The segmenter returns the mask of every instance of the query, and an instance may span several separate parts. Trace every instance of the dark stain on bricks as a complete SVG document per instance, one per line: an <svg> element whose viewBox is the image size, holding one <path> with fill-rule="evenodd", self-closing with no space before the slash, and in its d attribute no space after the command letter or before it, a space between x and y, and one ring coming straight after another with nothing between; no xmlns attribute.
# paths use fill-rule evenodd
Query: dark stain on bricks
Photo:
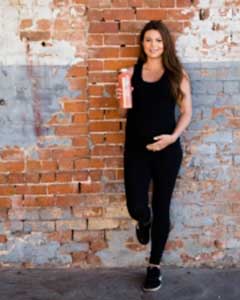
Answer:
<svg viewBox="0 0 240 300"><path fill-rule="evenodd" d="M30 46L28 41L26 41L26 53L28 65L27 63L27 73L29 78L28 78L31 85L33 101L33 106L32 104L34 119L34 130L35 134L37 137L41 135L42 118L41 115L40 99L37 92L38 85L37 76L34 76L32 60L30 54Z"/></svg>

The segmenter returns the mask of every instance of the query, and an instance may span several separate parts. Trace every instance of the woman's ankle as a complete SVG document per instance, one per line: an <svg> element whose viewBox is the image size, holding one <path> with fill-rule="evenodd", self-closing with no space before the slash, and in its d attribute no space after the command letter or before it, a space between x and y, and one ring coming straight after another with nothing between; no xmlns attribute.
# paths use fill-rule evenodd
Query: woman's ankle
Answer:
<svg viewBox="0 0 240 300"><path fill-rule="evenodd" d="M160 269L160 264L156 264L150 263L147 265L150 267L156 267Z"/></svg>

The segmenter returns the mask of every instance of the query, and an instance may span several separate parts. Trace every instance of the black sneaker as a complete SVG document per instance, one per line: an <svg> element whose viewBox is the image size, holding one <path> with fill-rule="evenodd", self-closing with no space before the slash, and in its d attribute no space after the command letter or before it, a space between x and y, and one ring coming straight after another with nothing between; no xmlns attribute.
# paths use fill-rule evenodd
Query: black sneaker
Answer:
<svg viewBox="0 0 240 300"><path fill-rule="evenodd" d="M136 235L139 242L140 243L144 245L148 244L148 243L150 239L150 234L151 220L149 223L145 224L138 222L136 226Z"/></svg>
<svg viewBox="0 0 240 300"><path fill-rule="evenodd" d="M157 267L148 267L147 269L147 273L145 281L143 285L143 291L147 292L156 291L161 288L162 283L162 279L161 270Z"/></svg>

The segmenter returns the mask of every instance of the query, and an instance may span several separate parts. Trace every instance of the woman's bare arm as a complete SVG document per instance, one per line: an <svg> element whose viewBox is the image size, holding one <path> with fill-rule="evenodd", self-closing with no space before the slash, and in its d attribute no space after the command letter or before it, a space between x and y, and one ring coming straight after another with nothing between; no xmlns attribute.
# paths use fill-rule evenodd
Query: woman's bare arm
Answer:
<svg viewBox="0 0 240 300"><path fill-rule="evenodd" d="M188 126L190 123L192 115L192 106L191 89L190 80L188 75L184 70L184 74L180 87L184 94L184 96L182 100L179 105L180 115L175 129L173 133L172 134L173 140L176 141L177 139L183 132Z"/></svg>

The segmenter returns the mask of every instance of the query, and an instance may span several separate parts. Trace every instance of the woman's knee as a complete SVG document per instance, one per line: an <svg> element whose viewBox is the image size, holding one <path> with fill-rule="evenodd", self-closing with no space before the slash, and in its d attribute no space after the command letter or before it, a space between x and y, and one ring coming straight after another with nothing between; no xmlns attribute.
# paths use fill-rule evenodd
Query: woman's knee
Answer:
<svg viewBox="0 0 240 300"><path fill-rule="evenodd" d="M145 222L147 222L150 218L150 214L149 209L147 206L146 208L141 206L133 206L127 205L128 211L130 216L134 219L138 221Z"/></svg>

